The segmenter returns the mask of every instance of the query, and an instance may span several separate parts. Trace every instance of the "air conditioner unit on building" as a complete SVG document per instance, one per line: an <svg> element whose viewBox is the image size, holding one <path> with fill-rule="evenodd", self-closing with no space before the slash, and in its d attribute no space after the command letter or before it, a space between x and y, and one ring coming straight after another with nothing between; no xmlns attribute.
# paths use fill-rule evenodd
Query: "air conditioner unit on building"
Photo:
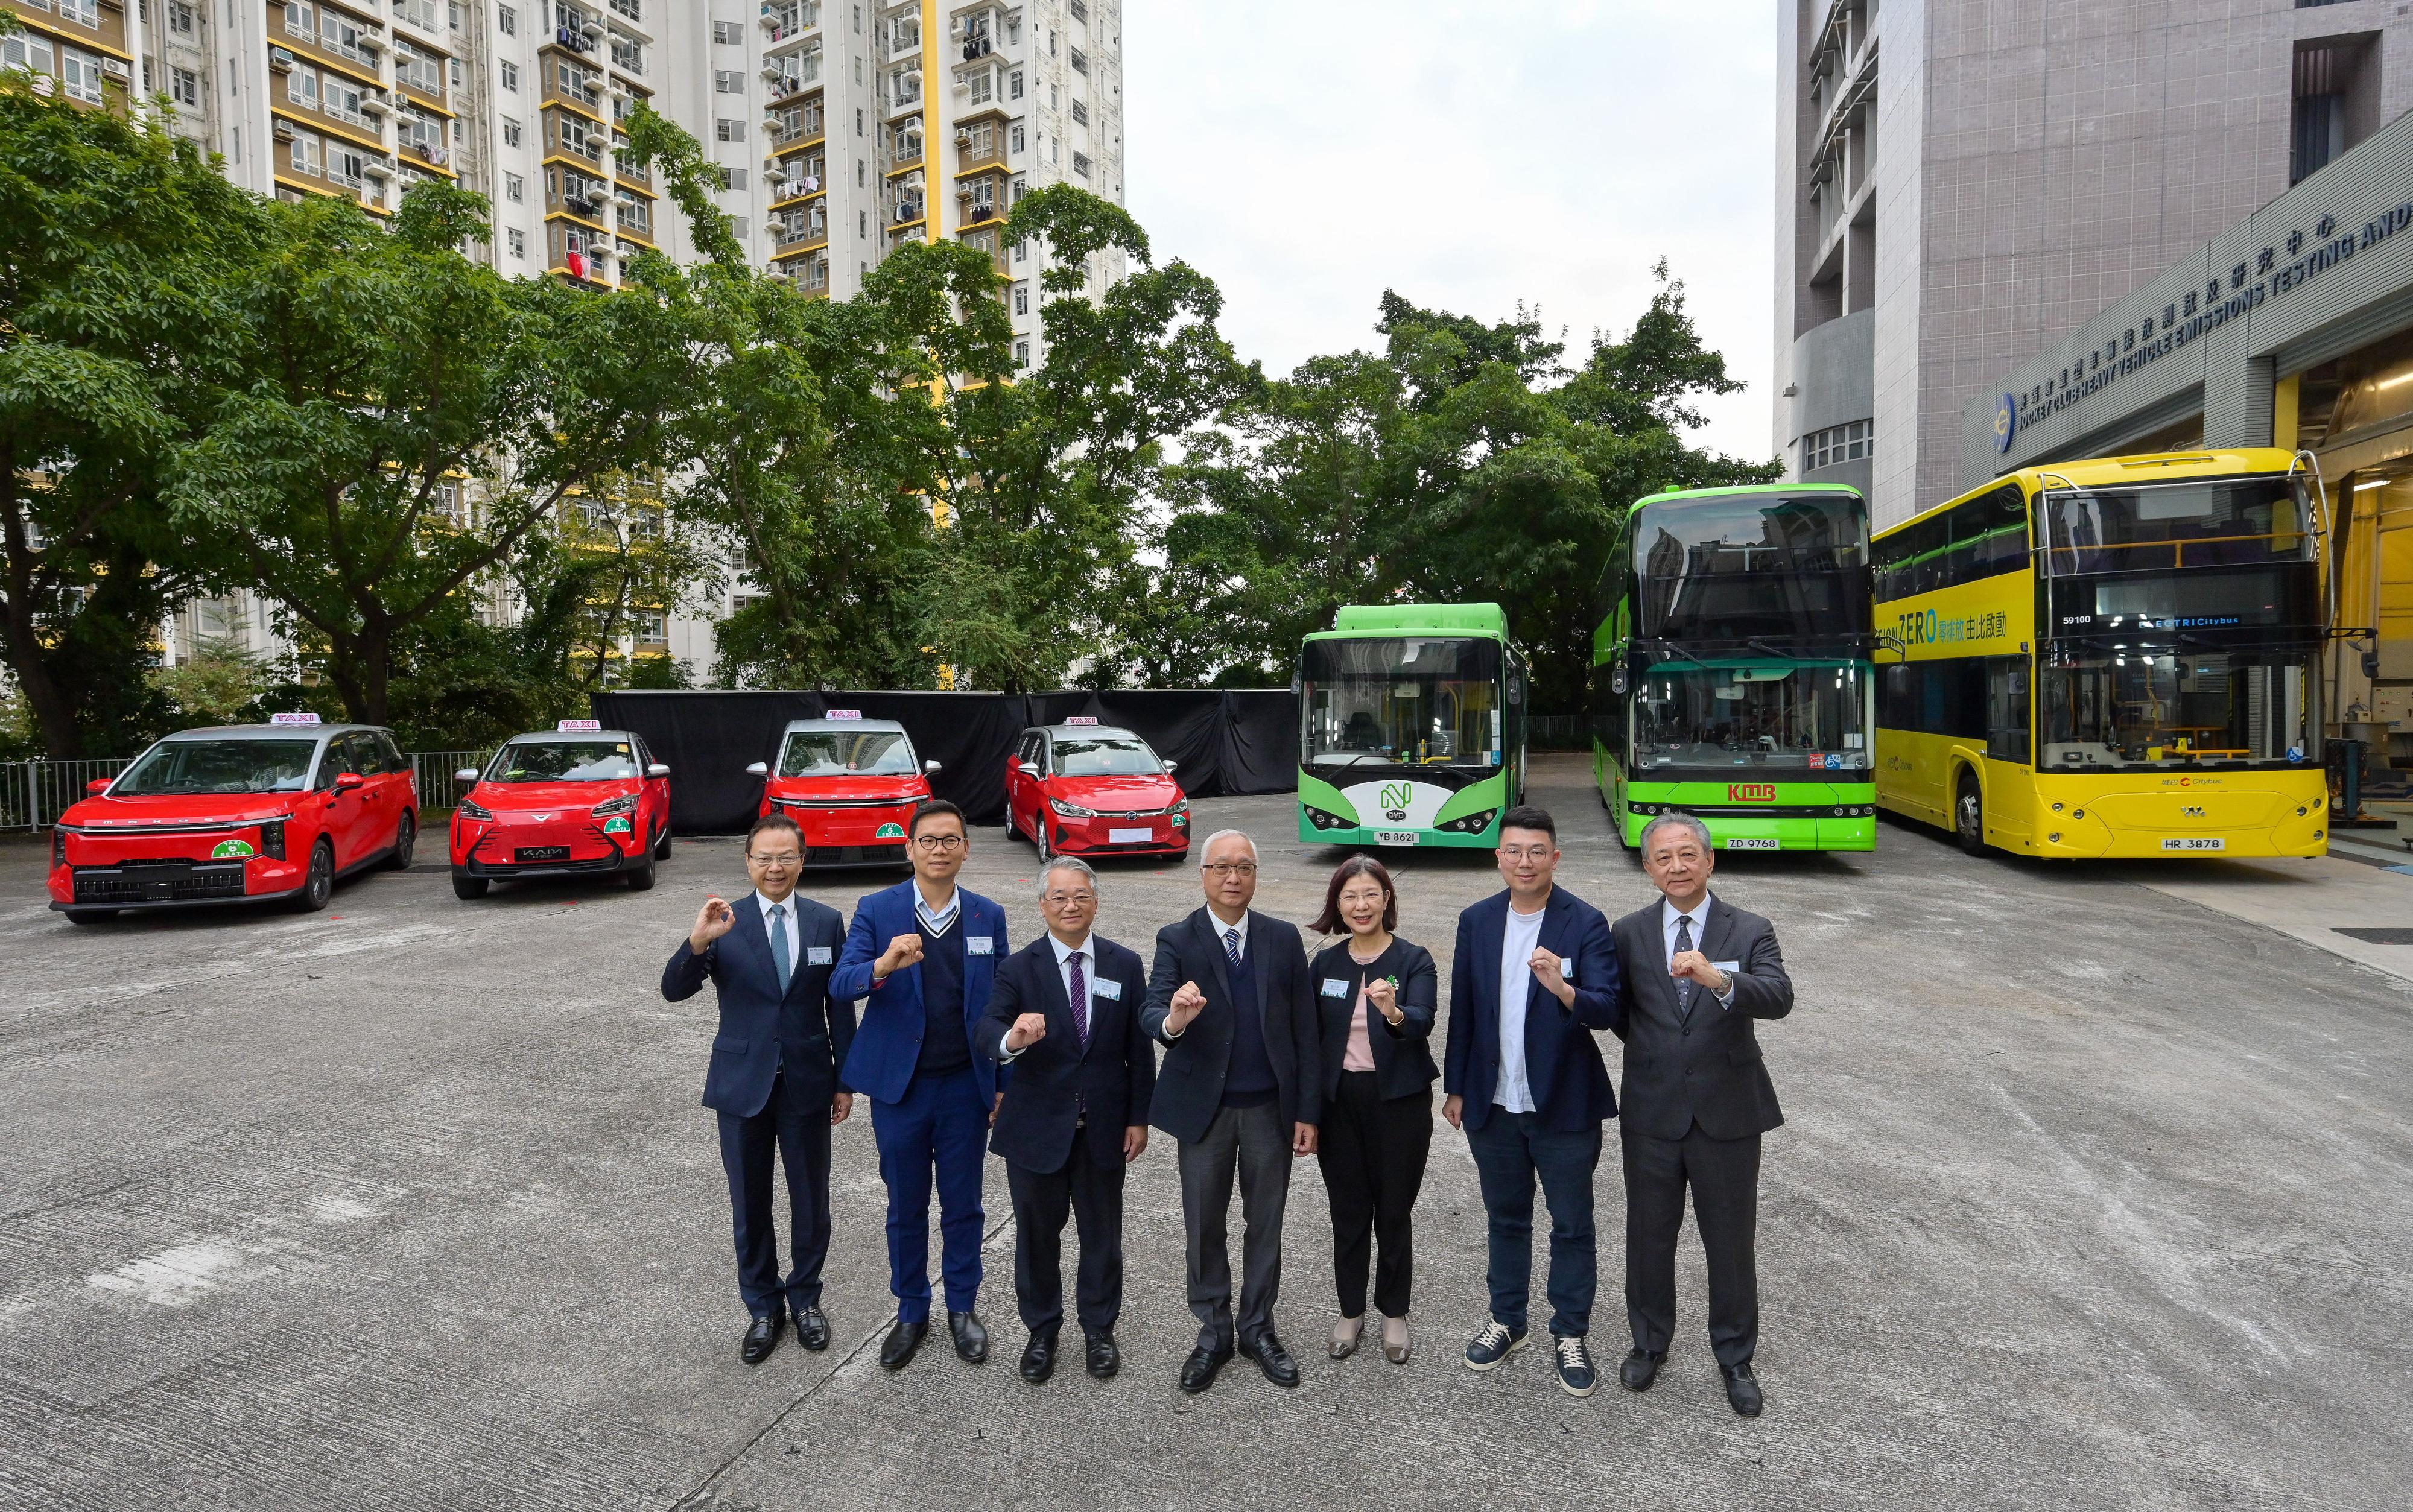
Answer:
<svg viewBox="0 0 2413 1512"><path fill-rule="evenodd" d="M384 100L374 95L363 95L360 104L360 110L363 114L371 116L382 116L388 113L389 108Z"/></svg>
<svg viewBox="0 0 2413 1512"><path fill-rule="evenodd" d="M357 40L358 49L363 53L374 56L382 51L383 44L377 37L363 34Z"/></svg>
<svg viewBox="0 0 2413 1512"><path fill-rule="evenodd" d="M955 133L955 142L959 147L967 147L971 144L972 135L969 128L959 126Z"/></svg>
<svg viewBox="0 0 2413 1512"><path fill-rule="evenodd" d="M281 47L275 47L271 50L270 66L273 70L278 72L289 72L295 65L295 57L290 51Z"/></svg>
<svg viewBox="0 0 2413 1512"><path fill-rule="evenodd" d="M391 178L392 169L386 162L377 159L371 159L363 163L362 172L366 177L382 181Z"/></svg>
<svg viewBox="0 0 2413 1512"><path fill-rule="evenodd" d="M296 135L296 131L292 125L282 120L277 120L273 123L273 134L275 140L282 141L290 141Z"/></svg>

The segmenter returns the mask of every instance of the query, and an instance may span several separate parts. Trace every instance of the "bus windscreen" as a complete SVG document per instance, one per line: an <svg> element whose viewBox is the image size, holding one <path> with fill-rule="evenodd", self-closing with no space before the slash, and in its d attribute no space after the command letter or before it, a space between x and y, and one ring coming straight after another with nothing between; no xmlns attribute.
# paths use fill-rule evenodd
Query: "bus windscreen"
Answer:
<svg viewBox="0 0 2413 1512"><path fill-rule="evenodd" d="M1868 626L1868 535L1865 506L1857 494L1823 492L1794 495L1755 493L1670 499L1648 505L1636 513L1633 557L1638 580L1641 637L1689 642L1804 644L1838 637L1866 635Z"/></svg>
<svg viewBox="0 0 2413 1512"><path fill-rule="evenodd" d="M1735 768L1806 771L1869 770L1867 699L1858 667L1808 664L1717 667L1669 661L1653 666L1636 687L1634 702L1636 776L1655 768Z"/></svg>
<svg viewBox="0 0 2413 1512"><path fill-rule="evenodd" d="M2316 542L2305 484L2291 476L2270 476L2247 478L2211 479L2047 492L2040 502L2044 520L2045 570L2054 577L2160 569L2313 561Z"/></svg>
<svg viewBox="0 0 2413 1512"><path fill-rule="evenodd" d="M1503 740L1500 697L1501 648L1497 641L1466 637L1410 637L1310 639L1302 650L1301 690L1307 717L1304 759L1311 767L1384 767L1410 765L1499 766Z"/></svg>

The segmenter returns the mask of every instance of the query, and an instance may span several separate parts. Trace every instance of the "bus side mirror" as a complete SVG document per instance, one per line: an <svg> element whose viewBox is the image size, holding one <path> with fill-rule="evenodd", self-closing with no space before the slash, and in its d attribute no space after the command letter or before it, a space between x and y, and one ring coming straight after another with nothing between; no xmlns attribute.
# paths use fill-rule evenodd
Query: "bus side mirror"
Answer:
<svg viewBox="0 0 2413 1512"><path fill-rule="evenodd" d="M2375 681L2379 677L2379 653L2375 649L2365 651L2361 653L2361 665L2364 676Z"/></svg>
<svg viewBox="0 0 2413 1512"><path fill-rule="evenodd" d="M1615 669L1611 678L1611 692L1619 697L1627 694L1629 683L1627 670L1621 667Z"/></svg>

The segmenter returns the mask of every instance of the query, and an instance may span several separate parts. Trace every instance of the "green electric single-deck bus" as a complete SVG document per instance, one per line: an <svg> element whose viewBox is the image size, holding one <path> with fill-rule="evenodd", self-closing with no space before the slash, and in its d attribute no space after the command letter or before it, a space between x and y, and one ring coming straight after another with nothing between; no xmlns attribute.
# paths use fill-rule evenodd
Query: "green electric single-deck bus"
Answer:
<svg viewBox="0 0 2413 1512"><path fill-rule="evenodd" d="M1858 492L1843 485L1797 484L1662 492L1636 503L1613 541L1601 589L1606 616L1595 636L1591 698L1596 782L1621 840L1634 846L1650 816L1671 808L1701 818L1720 849L1873 850L1874 837L1873 623L1867 505Z"/></svg>
<svg viewBox="0 0 2413 1512"><path fill-rule="evenodd" d="M1452 605L1348 606L1338 609L1334 630L1306 636L1299 664L1300 708L1299 836L1304 841L1378 846L1496 846L1500 815L1521 800L1525 771L1526 668L1498 603Z"/></svg>

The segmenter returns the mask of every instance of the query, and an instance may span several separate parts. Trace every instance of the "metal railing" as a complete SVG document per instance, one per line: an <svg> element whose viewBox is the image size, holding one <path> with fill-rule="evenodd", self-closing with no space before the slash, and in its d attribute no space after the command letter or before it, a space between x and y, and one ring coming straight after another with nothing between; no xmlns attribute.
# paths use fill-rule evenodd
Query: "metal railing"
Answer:
<svg viewBox="0 0 2413 1512"><path fill-rule="evenodd" d="M67 808L87 796L86 787L92 781L113 777L130 766L132 758L94 758L60 761L39 758L0 764L0 830L39 830L51 827ZM481 768L492 753L464 750L410 754L421 808L448 810L456 806L465 786L453 777L458 769Z"/></svg>

